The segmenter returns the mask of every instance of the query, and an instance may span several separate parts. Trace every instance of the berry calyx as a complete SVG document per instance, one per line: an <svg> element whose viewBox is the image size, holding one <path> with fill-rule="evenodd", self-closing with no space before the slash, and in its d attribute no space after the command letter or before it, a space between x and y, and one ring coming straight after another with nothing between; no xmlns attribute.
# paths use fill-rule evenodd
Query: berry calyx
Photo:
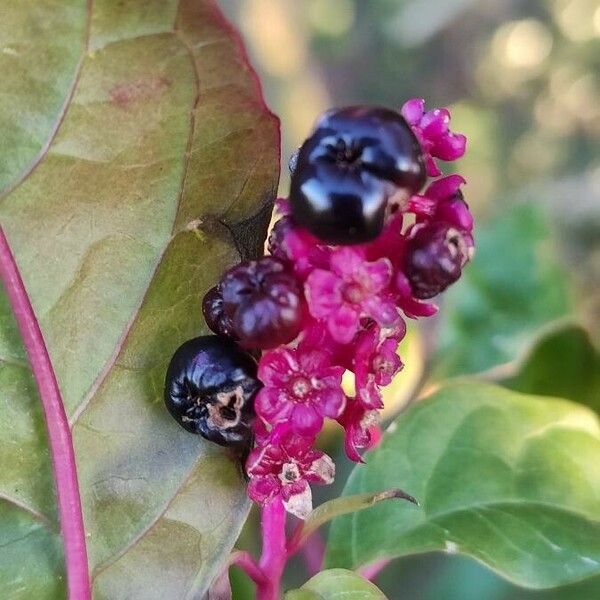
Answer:
<svg viewBox="0 0 600 600"><path fill-rule="evenodd" d="M469 257L469 248L462 232L448 223L435 222L416 226L407 242L404 266L404 272L411 286L413 297L420 299L427 299L437 295L459 279L463 267Z"/></svg>
<svg viewBox="0 0 600 600"><path fill-rule="evenodd" d="M257 378L257 365L253 358L229 340L216 336L201 336L185 342L175 352L168 368L165 381L164 400L167 408L175 420L187 431L200 435L208 440L224 446L243 447L249 448L253 437L252 426L254 419L254 398L261 386Z"/></svg>
<svg viewBox="0 0 600 600"><path fill-rule="evenodd" d="M329 111L319 120L313 133L300 148L291 180L290 203L295 220L306 228L317 238L331 244L358 244L375 239L383 229L389 198L407 197L420 189L425 181L425 169L418 140L400 113L385 108L356 106Z"/></svg>
<svg viewBox="0 0 600 600"><path fill-rule="evenodd" d="M267 256L255 261L245 261L227 271L220 282L220 289L222 294L224 313L231 321L235 334L241 345L247 348L262 349L272 348L291 341L296 337L301 328L303 312L302 293L295 276L284 262L274 257Z"/></svg>

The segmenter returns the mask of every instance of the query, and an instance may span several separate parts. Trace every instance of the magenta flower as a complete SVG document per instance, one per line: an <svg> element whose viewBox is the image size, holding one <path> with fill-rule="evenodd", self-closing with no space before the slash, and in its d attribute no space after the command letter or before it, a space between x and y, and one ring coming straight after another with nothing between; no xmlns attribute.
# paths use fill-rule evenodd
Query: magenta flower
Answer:
<svg viewBox="0 0 600 600"><path fill-rule="evenodd" d="M403 365L397 353L399 342L405 335L406 329L404 322L400 320L401 325L393 330L386 330L374 325L359 334L356 342L354 366L356 395L357 401L367 409L379 409L384 406L379 387L389 385L396 374L402 369Z"/></svg>
<svg viewBox="0 0 600 600"><path fill-rule="evenodd" d="M264 506L276 497L280 496L287 511L302 519L306 518L312 509L312 496L309 483L329 484L334 480L335 467L331 458L322 452L311 449L309 440L300 436L289 434L278 443L271 443L250 453L246 465L246 470L250 478L248 493L251 499Z"/></svg>
<svg viewBox="0 0 600 600"><path fill-rule="evenodd" d="M325 321L331 335L335 341L344 344L350 343L359 329L361 317L368 317L383 326L390 326L397 322L399 316L395 304L387 291L392 277L392 265L389 259L383 258L367 263L363 252L343 246L331 254L330 270L316 269L308 276L305 286L305 293L311 315L317 319L321 319Z"/></svg>
<svg viewBox="0 0 600 600"><path fill-rule="evenodd" d="M272 425L288 422L292 430L301 435L315 436L321 428L325 417L337 418L345 407L345 396L341 387L341 381L344 370L341 366L332 366L330 354L322 351L301 348L293 349L282 347L264 354L259 362L258 377L265 384L255 399L255 411L263 420Z"/></svg>
<svg viewBox="0 0 600 600"><path fill-rule="evenodd" d="M359 452L359 449L367 450L377 445L381 438L381 430L379 424L379 415L377 411L366 409L357 401L349 401L344 412L338 421L345 430L345 450L348 457L355 462L364 462Z"/></svg>
<svg viewBox="0 0 600 600"><path fill-rule="evenodd" d="M437 179L432 182L422 195L412 196L409 200L409 211L417 214L417 222L429 221L446 222L450 224L464 232L472 233L473 225L473 218L461 192L460 187L465 184L465 179L457 173Z"/></svg>
<svg viewBox="0 0 600 600"><path fill-rule="evenodd" d="M449 126L451 115L447 108L437 108L425 112L425 101L419 98L415 98L406 102L400 112L411 126L421 145L424 152L427 171L428 176L439 176L441 172L433 157L446 161L453 161L464 155L466 146L466 136L453 133L449 130Z"/></svg>

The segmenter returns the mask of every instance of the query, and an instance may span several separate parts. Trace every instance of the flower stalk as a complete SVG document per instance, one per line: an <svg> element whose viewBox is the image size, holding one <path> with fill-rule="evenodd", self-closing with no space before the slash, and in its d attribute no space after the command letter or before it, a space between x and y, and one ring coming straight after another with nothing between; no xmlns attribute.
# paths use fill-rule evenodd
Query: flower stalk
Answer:
<svg viewBox="0 0 600 600"><path fill-rule="evenodd" d="M64 548L66 569L68 598L72 600L91 600L91 594L84 526L72 437L57 381L41 331L17 265L2 227L0 225L0 276L16 320L38 389L45 417L53 466L59 516Z"/></svg>

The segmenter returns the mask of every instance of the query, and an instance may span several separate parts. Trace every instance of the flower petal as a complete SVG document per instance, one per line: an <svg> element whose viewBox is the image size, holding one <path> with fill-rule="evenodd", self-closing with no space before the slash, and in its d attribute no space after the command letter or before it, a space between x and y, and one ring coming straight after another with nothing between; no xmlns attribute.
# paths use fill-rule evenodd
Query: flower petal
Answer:
<svg viewBox="0 0 600 600"><path fill-rule="evenodd" d="M312 462L306 473L306 479L313 482L327 485L333 482L335 475L335 465L332 459L326 454L322 453L318 458Z"/></svg>
<svg viewBox="0 0 600 600"><path fill-rule="evenodd" d="M331 257L331 267L332 271L342 277L354 275L362 266L365 260L364 254L358 250L347 247L341 247L334 252Z"/></svg>
<svg viewBox="0 0 600 600"><path fill-rule="evenodd" d="M258 373L258 377L266 386L281 387L287 383L291 374L298 370L298 364L293 352L285 348L278 348L280 349L270 351L263 354L259 362Z"/></svg>
<svg viewBox="0 0 600 600"><path fill-rule="evenodd" d="M247 492L250 498L259 504L263 504L278 494L281 489L281 484L277 477L273 475L268 475L267 477L261 477L251 478L247 488Z"/></svg>
<svg viewBox="0 0 600 600"><path fill-rule="evenodd" d="M409 124L414 125L419 123L423 115L424 111L425 100L421 98L414 98L405 102L400 111L402 115L407 121Z"/></svg>
<svg viewBox="0 0 600 600"><path fill-rule="evenodd" d="M271 387L267 387L260 390L255 399L255 411L260 417L269 423L275 423L284 421L289 417L293 405L292 400L288 398L283 390Z"/></svg>
<svg viewBox="0 0 600 600"><path fill-rule="evenodd" d="M293 406L290 417L292 428L298 433L305 436L316 436L322 427L323 423L323 417L318 413L316 408L312 404L298 403Z"/></svg>
<svg viewBox="0 0 600 600"><path fill-rule="evenodd" d="M337 389L333 388L325 389L319 392L317 407L317 409L322 416L332 418L336 418L340 416L344 409L346 401L346 397L341 387Z"/></svg>
<svg viewBox="0 0 600 600"><path fill-rule="evenodd" d="M392 266L390 260L386 258L382 258L373 262L363 262L358 271L368 282L368 289L373 293L377 293L387 287L392 277Z"/></svg>
<svg viewBox="0 0 600 600"><path fill-rule="evenodd" d="M457 174L453 174L441 178L431 183L427 188L425 192L425 195L430 198L438 199L438 200L450 197L456 193L460 186L465 184L466 180L461 176Z"/></svg>
<svg viewBox="0 0 600 600"><path fill-rule="evenodd" d="M447 161L456 160L464 155L466 148L466 137L461 134L448 134L436 142L434 151L432 149L432 154L441 159Z"/></svg>
<svg viewBox="0 0 600 600"><path fill-rule="evenodd" d="M375 296L365 299L361 304L362 310L379 324L383 326L392 326L399 318L399 314L395 303L390 299L379 296Z"/></svg>
<svg viewBox="0 0 600 600"><path fill-rule="evenodd" d="M312 495L310 487L307 484L301 493L291 494L288 499L284 499L283 503L286 511L303 520L307 518L312 511Z"/></svg>
<svg viewBox="0 0 600 600"><path fill-rule="evenodd" d="M359 327L359 314L357 310L347 305L341 305L329 318L327 324L331 335L335 341L342 344L346 344L351 342Z"/></svg>
<svg viewBox="0 0 600 600"><path fill-rule="evenodd" d="M311 315L316 318L326 318L341 302L341 280L332 273L321 269L315 269L308 277L305 286L305 293Z"/></svg>

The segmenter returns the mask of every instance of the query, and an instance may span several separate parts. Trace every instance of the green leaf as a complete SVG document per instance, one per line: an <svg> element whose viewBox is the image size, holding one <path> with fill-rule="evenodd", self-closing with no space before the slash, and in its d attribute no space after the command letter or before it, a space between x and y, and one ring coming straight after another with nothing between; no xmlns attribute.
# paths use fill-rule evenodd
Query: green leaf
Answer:
<svg viewBox="0 0 600 600"><path fill-rule="evenodd" d="M332 521L326 560L327 566L356 568L380 559L436 550L469 554L519 585L537 588L557 586L600 573L600 427L596 415L587 408L566 401L523 395L494 386L467 383L445 387L401 416L385 434L382 445L367 455L367 464L356 466L346 486L345 494L366 493L385 485L400 485L420 499L420 509L401 503L381 503L370 509Z"/></svg>
<svg viewBox="0 0 600 600"><path fill-rule="evenodd" d="M587 331L579 325L566 324L549 332L538 340L518 369L516 374L501 383L512 389L526 393L563 397L584 404L600 413L600 352L593 343Z"/></svg>
<svg viewBox="0 0 600 600"><path fill-rule="evenodd" d="M318 573L298 590L288 592L285 596L285 600L385 600L385 596L375 585L353 572L343 569L333 569Z"/></svg>
<svg viewBox="0 0 600 600"><path fill-rule="evenodd" d="M436 373L438 377L479 372L510 361L528 346L531 340L543 325L568 313L570 304L567 292L567 275L559 265L553 247L551 230L539 207L533 204L520 204L507 207L502 215L487 226L478 227L475 258L466 268L460 281L444 295L439 347L436 356Z"/></svg>
<svg viewBox="0 0 600 600"><path fill-rule="evenodd" d="M96 600L194 598L201 596L232 546L249 508L238 463L224 450L182 431L163 409L162 390L166 365L178 344L205 331L200 309L201 297L226 268L243 257L260 253L278 180L279 125L264 105L258 84L237 37L211 0L138 0L89 2L87 15L83 3L46 1L6 3L0 24L0 36L9 41L0 57L4 75L0 114L11 127L0 138L0 219L15 253L53 360L73 431L88 541L89 560ZM0 589L13 600L64 599L62 555L44 423L32 378L5 296L0 293L0 387L3 405L0 416Z"/></svg>
<svg viewBox="0 0 600 600"><path fill-rule="evenodd" d="M303 541L307 538L324 524L339 516L351 513L368 508L378 503L386 500L397 499L407 500L418 505L418 502L411 496L399 489L390 489L382 492L374 493L360 494L340 497L324 502L312 511L306 520L302 522L299 529L295 533L293 537L293 546L302 545Z"/></svg>

